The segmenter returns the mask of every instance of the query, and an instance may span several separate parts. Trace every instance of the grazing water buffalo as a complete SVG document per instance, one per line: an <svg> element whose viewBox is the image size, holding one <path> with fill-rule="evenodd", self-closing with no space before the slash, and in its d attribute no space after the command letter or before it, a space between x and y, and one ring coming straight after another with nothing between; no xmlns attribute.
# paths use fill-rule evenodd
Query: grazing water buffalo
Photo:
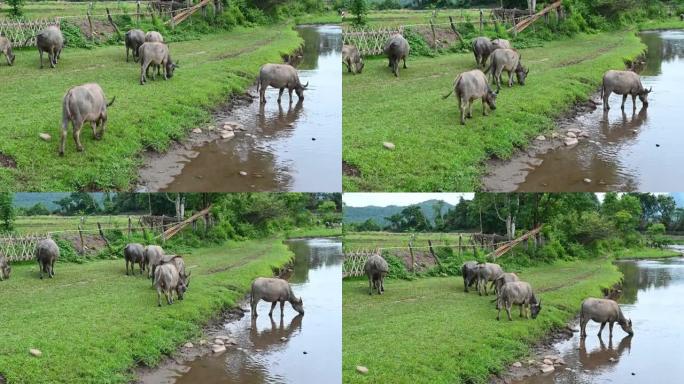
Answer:
<svg viewBox="0 0 684 384"><path fill-rule="evenodd" d="M162 291L167 298L167 302L170 306L173 302L173 292L175 291L178 299L183 301L183 297L187 289L187 284L185 279L182 279L176 267L173 263L164 263L156 268L154 275L154 285L158 294L158 306L161 306L161 296Z"/></svg>
<svg viewBox="0 0 684 384"><path fill-rule="evenodd" d="M500 320L501 307L505 307L509 321L512 321L510 310L513 304L520 305L520 317L523 317L523 312L528 319L530 314L533 319L537 317L542 308L541 303L541 299L537 299L529 283L521 281L517 281L515 282L510 282L503 285L497 299L497 308L498 312L497 316L497 320ZM529 308L529 314L526 308Z"/></svg>
<svg viewBox="0 0 684 384"><path fill-rule="evenodd" d="M150 65L157 67L157 74L159 74L159 68L164 68L164 79L167 80L173 77L174 70L179 67L178 63L174 63L169 52L168 46L159 42L147 42L139 47L139 54L141 66L141 71L140 84L144 85L146 81L146 74ZM152 77L155 81L156 77L153 70Z"/></svg>
<svg viewBox="0 0 684 384"><path fill-rule="evenodd" d="M0 53L4 54L6 58L7 62L9 66L12 66L15 59L15 55L13 54L12 49L11 43L6 37L2 36L0 36Z"/></svg>
<svg viewBox="0 0 684 384"><path fill-rule="evenodd" d="M40 270L40 278L43 279L43 273L47 273L49 278L54 278L54 265L55 261L59 258L60 251L57 245L54 240L50 239L45 239L40 241L37 245L36 252L36 260L38 261Z"/></svg>
<svg viewBox="0 0 684 384"><path fill-rule="evenodd" d="M131 267L131 273L135 274L134 273L134 268L136 263L139 264L140 270L140 274L142 275L145 267L144 260L144 248L141 244L137 243L126 244L126 246L124 249L124 255L126 266L126 275L129 275L129 262Z"/></svg>
<svg viewBox="0 0 684 384"><path fill-rule="evenodd" d="M43 67L43 53L47 51L50 62L51 68L55 68L64 45L64 38L60 29L55 26L50 26L45 29L36 35L37 43L36 43L40 56L41 70Z"/></svg>
<svg viewBox="0 0 684 384"><path fill-rule="evenodd" d="M364 270L368 278L369 284L369 295L372 295L373 289L374 287L379 295L384 292L384 279L389 270L388 264L383 257L375 253L368 258L364 266Z"/></svg>
<svg viewBox="0 0 684 384"><path fill-rule="evenodd" d="M173 255L169 262L173 263L176 268L178 271L180 276L183 281L187 281L188 280L191 273L186 273L186 269L185 265L184 260L181 256L175 255ZM190 284L186 283L186 287Z"/></svg>
<svg viewBox="0 0 684 384"><path fill-rule="evenodd" d="M11 271L11 267L8 262L4 255L0 255L0 281L2 281L5 279L9 279Z"/></svg>
<svg viewBox="0 0 684 384"><path fill-rule="evenodd" d="M519 280L518 276L514 273L504 273L499 276L499 277L495 279L494 283L495 291L497 295L501 292L501 288L502 288L504 284L511 282L519 281Z"/></svg>
<svg viewBox="0 0 684 384"><path fill-rule="evenodd" d="M387 56L389 60L389 65L387 65L392 68L393 73L397 78L399 74L399 61L403 59L403 68L407 70L406 59L410 53L410 46L407 40L400 34L395 34L389 38L386 43L383 51Z"/></svg>
<svg viewBox="0 0 684 384"><path fill-rule="evenodd" d="M353 74L362 73L363 68L364 64L363 60L357 47L353 45L343 45L342 52L342 59L343 63L347 66L348 72Z"/></svg>
<svg viewBox="0 0 684 384"><path fill-rule="evenodd" d="M159 32L155 31L150 31L145 34L144 38L144 42L156 42L163 43L164 41L163 37Z"/></svg>
<svg viewBox="0 0 684 384"><path fill-rule="evenodd" d="M104 93L102 89L98 84L92 83L82 85L73 87L65 95L63 99L63 111L62 124L60 134L60 146L59 153L62 157L64 153L68 126L71 121L73 128L73 136L77 146L77 151L84 151L80 139L81 128L85 122L90 122L93 132L94 137L98 140L102 139L106 129L107 115L107 107L111 106L115 101L115 97L107 104ZM97 128L99 124L99 133Z"/></svg>
<svg viewBox="0 0 684 384"><path fill-rule="evenodd" d="M144 258L146 262L148 270L148 277L153 278L156 268L161 265L164 257L164 251L161 246L154 245L150 245L145 248L144 253Z"/></svg>
<svg viewBox="0 0 684 384"><path fill-rule="evenodd" d="M498 49L512 49L512 45L511 44L508 40L504 39L499 39L499 38L491 41L492 45L492 52Z"/></svg>
<svg viewBox="0 0 684 384"><path fill-rule="evenodd" d="M139 57L139 48L145 41L145 34L142 30L138 29L133 29L126 32L125 37L126 59L127 63L129 60L129 50L132 51L134 62L137 62Z"/></svg>
<svg viewBox="0 0 684 384"><path fill-rule="evenodd" d="M257 303L262 300L272 303L271 308L268 315L272 317L272 313L277 303L280 302L281 316L283 315L284 304L287 300L299 314L304 314L303 303L303 299L295 296L289 283L285 280L277 278L267 278L259 277L252 283L250 300L252 316L257 318Z"/></svg>
<svg viewBox="0 0 684 384"><path fill-rule="evenodd" d="M477 66L484 68L489 57L493 49L492 43L489 38L485 37L478 37L472 41L472 46L473 52L476 60Z"/></svg>
<svg viewBox="0 0 684 384"><path fill-rule="evenodd" d="M580 319L581 335L582 339L586 337L586 326L589 319L602 324L598 333L600 337L605 325L609 322L609 336L612 337L613 326L616 321L624 331L630 335L634 334L632 327L632 321L624 316L618 304L614 300L604 299L588 298L583 301L581 305Z"/></svg>
<svg viewBox="0 0 684 384"><path fill-rule="evenodd" d="M292 102L292 92L294 89L300 101L304 99L304 92L308 87L309 83L302 85L296 69L290 65L286 64L265 64L260 69L257 79L257 92L259 92L261 104L266 103L265 93L268 86L274 87L279 89L279 96L276 102L280 103L284 90L288 88L290 103Z"/></svg>
<svg viewBox="0 0 684 384"><path fill-rule="evenodd" d="M492 90L487 81L486 76L481 70L477 69L462 73L456 78L453 84L453 90L443 97L445 99L455 92L459 104L460 114L460 120L461 124L465 125L465 117L472 118L472 102L477 99L482 99L483 109L483 115L487 116L486 107L487 104L491 110L496 110L496 101L497 93Z"/></svg>
<svg viewBox="0 0 684 384"><path fill-rule="evenodd" d="M464 285L464 291L468 293L468 288L475 284L477 280L477 273L478 265L476 261L468 261L463 264L461 269Z"/></svg>
<svg viewBox="0 0 684 384"><path fill-rule="evenodd" d="M490 66L485 71L487 74L490 70L492 71L491 75L493 80L497 86L497 92L500 90L501 76L504 69L508 74L508 86L512 88L513 82L512 73L515 72L519 84L524 86L526 77L529 72L529 69L525 69L522 65L520 56L518 52L512 49L497 49L492 53Z"/></svg>
<svg viewBox="0 0 684 384"><path fill-rule="evenodd" d="M601 91L601 96L603 100L604 111L608 111L610 108L608 100L612 92L623 96L622 101L621 108L623 111L628 94L632 96L633 106L633 110L636 110L636 97L638 96L644 107L648 107L648 96L652 91L652 87L647 90L643 87L639 74L629 71L624 71L610 70L604 73Z"/></svg>
<svg viewBox="0 0 684 384"><path fill-rule="evenodd" d="M490 263L485 263L483 264L477 264L477 289L479 294L482 295L482 291L484 290L485 295L488 295L487 288L487 283L491 282L493 288L495 280L499 277L504 273L502 269L498 264Z"/></svg>

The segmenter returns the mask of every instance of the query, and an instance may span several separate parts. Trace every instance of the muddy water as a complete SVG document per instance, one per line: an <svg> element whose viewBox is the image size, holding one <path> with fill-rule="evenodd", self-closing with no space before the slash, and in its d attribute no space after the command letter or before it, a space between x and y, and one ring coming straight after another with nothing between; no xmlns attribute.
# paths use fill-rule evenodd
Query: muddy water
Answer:
<svg viewBox="0 0 684 384"><path fill-rule="evenodd" d="M189 384L193 383L212 384L306 383L310 382L341 383L341 269L342 255L341 242L337 240L313 239L292 241L288 243L296 256L292 273L288 278L296 295L303 298L305 314L300 316L286 302L285 313L281 318L279 306L275 309L272 319L267 315L271 304L262 301L258 306L259 315L254 323L249 313L240 319L225 322L218 331L237 340L237 347L228 347L227 351L219 355L210 354L197 357L192 361L168 364L152 374L142 378L143 383Z"/></svg>
<svg viewBox="0 0 684 384"><path fill-rule="evenodd" d="M608 327L605 327L602 338L597 337L600 324L590 322L587 326L587 338L583 343L577 332L571 339L557 343L555 348L565 361L568 369L559 368L553 373L531 377L515 383L534 384L561 383L565 384L596 383L679 383L684 375L681 353L684 337L681 315L684 311L684 257L654 261L625 261L616 263L624 275L624 283L622 296L619 300L622 309L626 316L632 319L635 335L630 337L615 323L613 338L609 338Z"/></svg>
<svg viewBox="0 0 684 384"><path fill-rule="evenodd" d="M592 112L581 114L569 122L565 128L575 127L588 131L590 137L573 148L559 148L531 158L518 165L519 170L509 170L510 179L504 182L500 189L524 191L585 191L678 190L684 188L684 180L682 171L667 165L684 164L684 133L682 129L682 102L684 94L684 30L641 33L642 40L648 47L646 65L641 74L644 87L653 87L653 92L649 97L649 107L644 110L637 97L637 110L632 112L631 96L627 100L625 112L620 110L621 97L614 94L610 99L611 109L605 114L599 97L594 97L599 106Z"/></svg>
<svg viewBox="0 0 684 384"><path fill-rule="evenodd" d="M273 191L332 192L341 190L341 80L340 71L342 39L340 26L307 26L297 28L304 41L303 56L297 65L302 83L310 82L303 102L299 103L295 93L291 104L286 91L281 104L277 104L278 90L270 87L266 92L267 103L263 106L256 97L237 101L229 110L217 113L211 125L202 127L203 134L194 134L185 145L179 145L162 155L151 155L139 175L139 189L151 191ZM234 138L222 141L212 129L221 129L226 122L239 123L246 130L237 132ZM253 86L248 92L256 96L256 90Z"/></svg>

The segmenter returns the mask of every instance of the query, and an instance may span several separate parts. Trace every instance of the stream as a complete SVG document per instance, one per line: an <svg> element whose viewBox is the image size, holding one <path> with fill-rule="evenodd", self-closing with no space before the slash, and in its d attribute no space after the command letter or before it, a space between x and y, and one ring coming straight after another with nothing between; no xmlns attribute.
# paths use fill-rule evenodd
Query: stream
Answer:
<svg viewBox="0 0 684 384"><path fill-rule="evenodd" d="M561 123L562 129L577 128L588 133L590 138L580 140L579 144L571 148L552 146L547 143L534 142L532 148L509 161L493 166L490 173L483 181L486 191L546 191L553 192L592 191L667 191L684 189L684 177L667 164L674 165L684 163L684 135L681 130L681 108L684 92L684 30L642 32L640 36L648 50L645 66L641 73L643 85L647 88L653 87L653 92L649 96L649 107L644 109L637 97L637 109L633 114L631 96L626 103L624 113L620 108L622 97L614 94L609 98L611 109L605 114L599 96L594 94L594 101L599 103L593 111L579 114Z"/></svg>
<svg viewBox="0 0 684 384"><path fill-rule="evenodd" d="M573 337L555 344L554 349L566 362L567 366L557 368L555 372L528 377L514 384L539 384L556 383L569 384L592 383L680 383L684 374L680 348L684 343L684 334L681 330L681 315L684 311L684 257L657 260L619 261L615 263L624 275L622 295L618 301L624 314L633 321L634 336L629 337L616 322L611 340L606 326L600 339L597 335L600 325L590 321L587 326L587 336L585 341L580 341L579 332L574 333ZM684 247L675 248L684 252Z"/></svg>
<svg viewBox="0 0 684 384"><path fill-rule="evenodd" d="M219 354L208 354L197 356L187 361L170 361L139 378L141 383L170 384L188 384L192 383L215 384L307 383L312 381L322 383L341 383L342 333L342 304L341 295L342 249L340 240L325 239L289 240L288 245L295 255L292 273L287 277L296 295L303 298L305 315L298 315L289 303L285 303L285 315L281 317L279 305L274 311L273 318L269 318L270 303L260 301L257 310L259 314L255 322L249 312L239 319L227 319L218 325L218 332L230 335L238 344L234 347L228 347L227 351ZM242 304L243 309L249 307L249 301Z"/></svg>
<svg viewBox="0 0 684 384"><path fill-rule="evenodd" d="M302 57L296 61L301 82L310 86L304 92L305 100L300 103L294 91L292 104L285 91L281 104L277 103L278 89L268 87L266 94L267 102L264 106L259 102L255 85L247 91L254 97L239 97L232 105L215 113L213 122L209 126L201 127L202 133L192 133L185 143L176 145L164 154L151 153L147 157L145 166L140 169L138 191L208 192L281 191L314 192L337 192L341 190L341 119L342 83L340 73L342 35L340 26L301 26L296 29L304 41ZM232 139L221 139L217 132L227 124L240 127Z"/></svg>

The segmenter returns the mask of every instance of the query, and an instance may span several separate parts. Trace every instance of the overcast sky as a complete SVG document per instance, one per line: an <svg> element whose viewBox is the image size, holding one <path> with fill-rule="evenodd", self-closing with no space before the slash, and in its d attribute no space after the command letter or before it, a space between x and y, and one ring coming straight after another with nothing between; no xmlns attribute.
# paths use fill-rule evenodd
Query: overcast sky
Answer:
<svg viewBox="0 0 684 384"><path fill-rule="evenodd" d="M462 196L467 200L473 199L474 193L343 193L343 202L348 206L356 207L375 206L379 206L383 207L391 205L406 206L423 202L429 200L442 200L453 205L457 204Z"/></svg>

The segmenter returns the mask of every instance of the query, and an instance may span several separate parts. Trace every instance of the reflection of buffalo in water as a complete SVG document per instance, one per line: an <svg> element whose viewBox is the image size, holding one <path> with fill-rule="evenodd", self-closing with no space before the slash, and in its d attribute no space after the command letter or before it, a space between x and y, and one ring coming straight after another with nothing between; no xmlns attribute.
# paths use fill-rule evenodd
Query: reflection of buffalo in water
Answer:
<svg viewBox="0 0 684 384"><path fill-rule="evenodd" d="M278 103L278 113L271 116L266 116L264 104L260 105L257 116L257 127L261 128L261 132L268 135L281 135L285 134L290 135L292 126L298 121L301 116L303 109L303 103L300 98L295 105L289 104L287 111L286 112L280 103Z"/></svg>
<svg viewBox="0 0 684 384"><path fill-rule="evenodd" d="M249 337L254 349L261 350L272 349L275 344L282 343L283 337L289 340L293 334L301 330L303 315L298 313L286 327L282 315L278 324L276 322L272 317L269 317L271 322L271 327L258 331L256 321L256 317L252 317L250 334Z"/></svg>
<svg viewBox="0 0 684 384"><path fill-rule="evenodd" d="M609 338L609 343L607 348L601 336L597 336L600 344L598 349L588 352L587 352L584 338L580 340L579 351L579 360L584 369L591 370L599 369L605 366L610 366L614 365L614 360L619 358L625 351L631 350L631 343L633 336L628 335L621 339L616 349L614 350L612 338Z"/></svg>

